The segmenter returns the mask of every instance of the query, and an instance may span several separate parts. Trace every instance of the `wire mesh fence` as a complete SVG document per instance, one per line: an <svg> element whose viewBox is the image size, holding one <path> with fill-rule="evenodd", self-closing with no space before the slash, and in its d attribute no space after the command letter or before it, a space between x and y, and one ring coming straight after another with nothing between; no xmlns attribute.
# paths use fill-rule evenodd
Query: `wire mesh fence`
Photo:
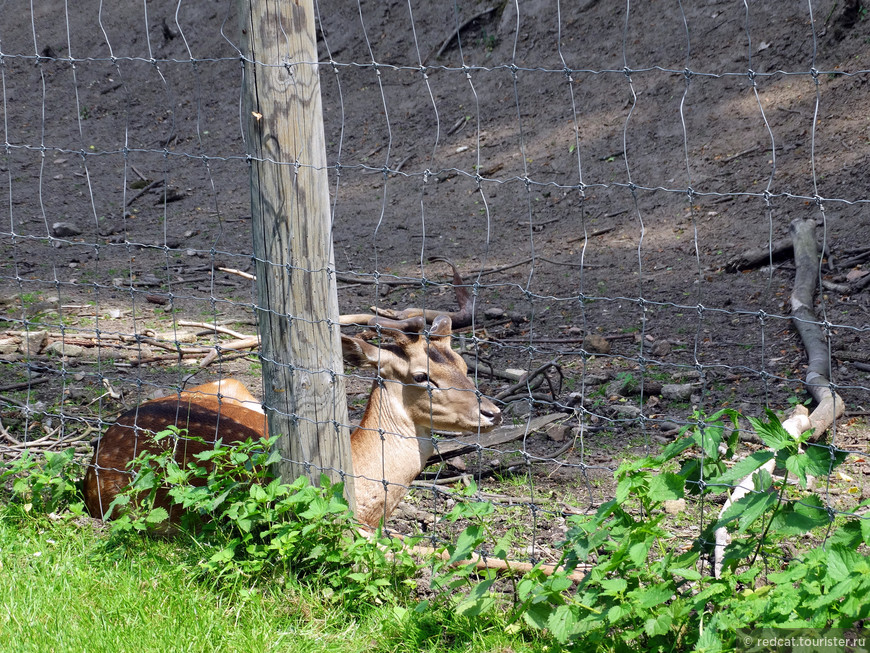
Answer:
<svg viewBox="0 0 870 653"><path fill-rule="evenodd" d="M499 404L507 424L490 434L438 435L431 459L389 527L451 538L442 517L472 479L477 496L498 506L498 528L519 531L525 557L553 557L567 518L613 498L615 470L622 459L656 451L702 416L729 406L752 418L807 401L806 354L792 323L791 296L795 273L788 225L794 220L814 220L820 254L814 276L822 286L815 307L831 384L847 407L828 429L826 445L850 453L847 472L826 478L826 508L850 513L865 495L868 379L868 130L862 107L870 68L865 24L831 3L775 5L733 2L613 4L590 1L572 5L522 1L497 4L322 3L317 6L319 61L280 64L319 67L323 99L340 310L456 309L450 260L456 265L475 308L470 326L454 329L452 341L481 390ZM249 159L242 137L241 76L268 62L247 62L240 49L240 20L233 3L154 2L111 7L96 3L62 10L7 0L0 21L0 73L3 119L0 327L1 455L74 446L86 461L94 438L126 407L218 378L239 378L262 397L256 334L250 219ZM348 375L352 413L359 419L372 378L356 371ZM685 533L696 534L708 517L690 504ZM299 166L292 152L278 165Z"/></svg>

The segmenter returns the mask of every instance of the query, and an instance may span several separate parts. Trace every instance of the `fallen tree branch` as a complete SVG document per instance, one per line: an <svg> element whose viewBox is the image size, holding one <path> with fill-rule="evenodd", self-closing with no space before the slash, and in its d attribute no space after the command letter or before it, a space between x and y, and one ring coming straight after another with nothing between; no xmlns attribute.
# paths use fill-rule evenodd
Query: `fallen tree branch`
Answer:
<svg viewBox="0 0 870 653"><path fill-rule="evenodd" d="M484 556L472 551L468 560L460 560L453 563L457 566L470 563L477 569L490 569L510 573L524 574L533 570L536 566L535 564ZM425 556L433 556L442 560L449 560L451 556L449 552L418 545L407 549L409 553L414 553ZM579 564L574 570L565 576L576 583L582 582L594 565L588 564ZM565 571L564 567L549 563L538 563L537 568L549 576L561 571Z"/></svg>
<svg viewBox="0 0 870 653"><path fill-rule="evenodd" d="M787 258L793 253L793 234L774 241L767 246L746 251L733 257L726 263L725 268L726 272L735 272L763 266Z"/></svg>
<svg viewBox="0 0 870 653"><path fill-rule="evenodd" d="M212 332L228 335L238 339L244 339L252 337L219 325L207 323L180 320L178 322L178 326L183 327L189 327L203 329Z"/></svg>
<svg viewBox="0 0 870 653"><path fill-rule="evenodd" d="M455 28L442 42L434 57L439 59L453 41L459 38L461 33L475 22L486 16L494 11L500 6L496 5L484 9L474 15Z"/></svg>
<svg viewBox="0 0 870 653"><path fill-rule="evenodd" d="M836 419L842 416L845 406L841 398L831 389L829 345L813 309L818 271L818 254L816 245L814 220L797 220L791 222L790 229L793 243L796 271L794 288L791 295L792 321L801 338L808 355L806 382L807 389L818 405L810 417L814 432L813 438L817 439Z"/></svg>
<svg viewBox="0 0 870 653"><path fill-rule="evenodd" d="M475 452L481 449L490 448L517 440L528 434L538 430L558 419L566 417L565 413L553 413L534 418L526 424L518 426L501 426L488 433L465 437L438 441L436 450L428 459L426 465L435 464L457 456Z"/></svg>

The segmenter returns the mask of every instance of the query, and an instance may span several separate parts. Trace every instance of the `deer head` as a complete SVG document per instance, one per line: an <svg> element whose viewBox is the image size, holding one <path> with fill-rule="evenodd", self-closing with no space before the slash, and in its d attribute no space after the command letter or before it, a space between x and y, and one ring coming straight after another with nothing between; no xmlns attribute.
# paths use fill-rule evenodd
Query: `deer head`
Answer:
<svg viewBox="0 0 870 653"><path fill-rule="evenodd" d="M467 375L467 363L450 347L451 319L448 315L438 315L429 330L425 332L425 319L421 316L399 321L374 317L369 324L383 335L391 335L393 342L389 344L373 345L359 338L342 335L344 361L356 366L378 369L380 381L375 383L396 402L414 425L417 432L446 431L489 431L501 422L501 411L489 400L481 395Z"/></svg>
<svg viewBox="0 0 870 653"><path fill-rule="evenodd" d="M392 337L392 343L377 346L358 338L342 336L344 360L354 365L376 369L378 373L363 419L351 437L358 519L371 527L390 515L434 450L431 431L489 431L501 422L501 412L490 400L482 396L468 377L466 363L450 346L451 318L442 314L434 319L430 329L425 331L425 319L421 316L398 321L375 317L368 323L383 335Z"/></svg>

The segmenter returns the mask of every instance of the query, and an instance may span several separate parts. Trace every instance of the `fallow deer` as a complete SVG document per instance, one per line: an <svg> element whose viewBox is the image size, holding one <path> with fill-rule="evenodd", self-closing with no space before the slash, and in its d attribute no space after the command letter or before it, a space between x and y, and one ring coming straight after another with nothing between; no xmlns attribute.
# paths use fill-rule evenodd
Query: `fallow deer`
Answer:
<svg viewBox="0 0 870 653"><path fill-rule="evenodd" d="M394 341L376 346L358 337L342 336L344 360L356 366L372 368L378 371L363 418L350 437L355 478L356 519L372 528L391 514L434 450L432 431L489 431L502 421L500 410L488 399L482 396L468 377L466 362L450 347L451 318L445 315L436 317L427 333L423 316L399 321L376 317L369 323ZM171 397L147 401L121 415L96 444L94 457L84 479L85 504L92 516L103 517L116 496L131 480L130 462L141 450L156 452L174 446L176 461L183 466L197 453L213 446L180 436L155 442L153 433L174 425L211 444L219 438L226 444L266 436L266 419L259 403L238 380L228 379L199 386ZM170 509L165 491L157 496L157 504ZM170 524L177 523L181 515L170 513Z"/></svg>

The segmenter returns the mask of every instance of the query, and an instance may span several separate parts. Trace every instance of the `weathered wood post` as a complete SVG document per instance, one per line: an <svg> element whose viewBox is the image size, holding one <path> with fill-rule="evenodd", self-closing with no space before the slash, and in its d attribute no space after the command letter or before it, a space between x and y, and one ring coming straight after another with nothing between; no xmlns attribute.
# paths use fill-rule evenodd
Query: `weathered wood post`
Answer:
<svg viewBox="0 0 870 653"><path fill-rule="evenodd" d="M322 472L339 481L342 472L352 473L346 399L338 319L338 309L321 96L318 72L313 0L239 0L244 62L244 95L242 117L251 169L251 196L254 257L258 291L258 312L265 399L270 433L283 435L278 445L285 460L277 470L286 482L305 473L316 484ZM348 498L353 506L353 477L345 477Z"/></svg>

